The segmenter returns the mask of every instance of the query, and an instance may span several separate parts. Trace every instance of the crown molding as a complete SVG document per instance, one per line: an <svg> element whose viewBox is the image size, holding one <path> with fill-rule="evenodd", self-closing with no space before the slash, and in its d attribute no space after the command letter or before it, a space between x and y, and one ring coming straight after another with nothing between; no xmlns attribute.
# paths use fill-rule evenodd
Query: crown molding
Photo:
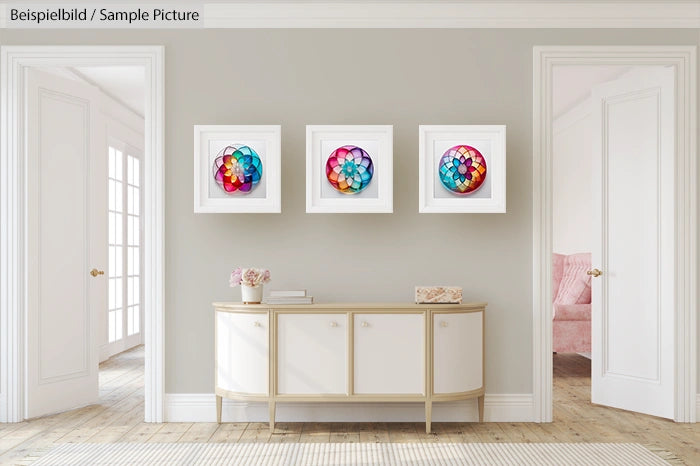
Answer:
<svg viewBox="0 0 700 466"><path fill-rule="evenodd" d="M205 3L203 11L204 27L209 28L700 28L700 2L676 1L591 1L577 2L556 0L552 1L495 1L465 1L444 3L414 2L288 2L282 3L262 2Z"/></svg>

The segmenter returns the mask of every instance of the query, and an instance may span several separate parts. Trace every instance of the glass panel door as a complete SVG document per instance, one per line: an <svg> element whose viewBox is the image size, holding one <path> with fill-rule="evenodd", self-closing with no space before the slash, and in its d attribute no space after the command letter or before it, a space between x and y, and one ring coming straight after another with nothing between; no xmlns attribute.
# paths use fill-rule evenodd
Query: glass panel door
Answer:
<svg viewBox="0 0 700 466"><path fill-rule="evenodd" d="M109 233L108 237L109 257L109 285L107 331L110 355L118 353L141 343L142 296L141 277L141 253L142 223L140 154L127 145L114 141L108 148L109 165L108 182L109 193L108 200Z"/></svg>
<svg viewBox="0 0 700 466"><path fill-rule="evenodd" d="M123 249L124 238L123 231L123 187L124 183L123 174L123 152L109 146L109 172L108 185L109 193L108 198L109 208L108 212L109 260L108 325L108 342L112 343L123 338L123 258L124 254Z"/></svg>
<svg viewBox="0 0 700 466"><path fill-rule="evenodd" d="M140 193L140 160L132 155L127 155L127 281L127 335L131 336L140 332L140 283L141 279L140 266Z"/></svg>

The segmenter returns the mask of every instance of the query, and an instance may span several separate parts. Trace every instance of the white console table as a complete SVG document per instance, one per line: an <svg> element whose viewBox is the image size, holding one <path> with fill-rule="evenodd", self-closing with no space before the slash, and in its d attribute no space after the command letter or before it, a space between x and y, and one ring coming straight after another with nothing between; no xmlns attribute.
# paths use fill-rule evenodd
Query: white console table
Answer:
<svg viewBox="0 0 700 466"><path fill-rule="evenodd" d="M432 402L478 398L479 422L483 421L484 383L484 314L486 303L418 305L414 304L360 303L297 305L249 305L237 303L215 303L215 348L216 352L215 391L217 398L217 422L221 422L222 398L267 402L269 406L270 428L274 430L276 402L425 402L426 432L431 432Z"/></svg>

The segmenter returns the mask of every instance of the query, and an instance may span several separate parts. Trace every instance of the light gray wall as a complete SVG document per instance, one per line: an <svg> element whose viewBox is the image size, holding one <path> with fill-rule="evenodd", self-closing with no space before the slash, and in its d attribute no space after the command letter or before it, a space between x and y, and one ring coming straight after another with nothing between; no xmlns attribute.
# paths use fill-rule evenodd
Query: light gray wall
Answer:
<svg viewBox="0 0 700 466"><path fill-rule="evenodd" d="M166 392L213 392L213 318L210 302L217 300L238 300L240 291L228 288L227 276L235 265L257 265L271 268L274 288L305 287L320 301L411 301L414 284L451 284L464 286L466 300L488 300L486 348L487 391L491 393L530 393L531 388L532 122L532 46L537 45L598 44L698 44L698 30L188 30L164 31L39 31L0 30L2 44L104 44L161 44L166 46L166 227ZM192 214L192 153L194 124L282 124L283 213L275 215ZM417 209L418 124L507 124L507 214L419 215ZM305 124L394 124L394 214L312 215L304 213Z"/></svg>

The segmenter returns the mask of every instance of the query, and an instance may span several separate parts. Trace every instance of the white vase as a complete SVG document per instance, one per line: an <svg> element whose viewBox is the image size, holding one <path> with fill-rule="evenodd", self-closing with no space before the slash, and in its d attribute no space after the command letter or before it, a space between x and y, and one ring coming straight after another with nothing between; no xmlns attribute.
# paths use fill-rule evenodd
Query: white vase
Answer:
<svg viewBox="0 0 700 466"><path fill-rule="evenodd" d="M241 292L242 302L246 304L258 304L262 302L263 292L263 285L259 285L255 287L241 285Z"/></svg>

